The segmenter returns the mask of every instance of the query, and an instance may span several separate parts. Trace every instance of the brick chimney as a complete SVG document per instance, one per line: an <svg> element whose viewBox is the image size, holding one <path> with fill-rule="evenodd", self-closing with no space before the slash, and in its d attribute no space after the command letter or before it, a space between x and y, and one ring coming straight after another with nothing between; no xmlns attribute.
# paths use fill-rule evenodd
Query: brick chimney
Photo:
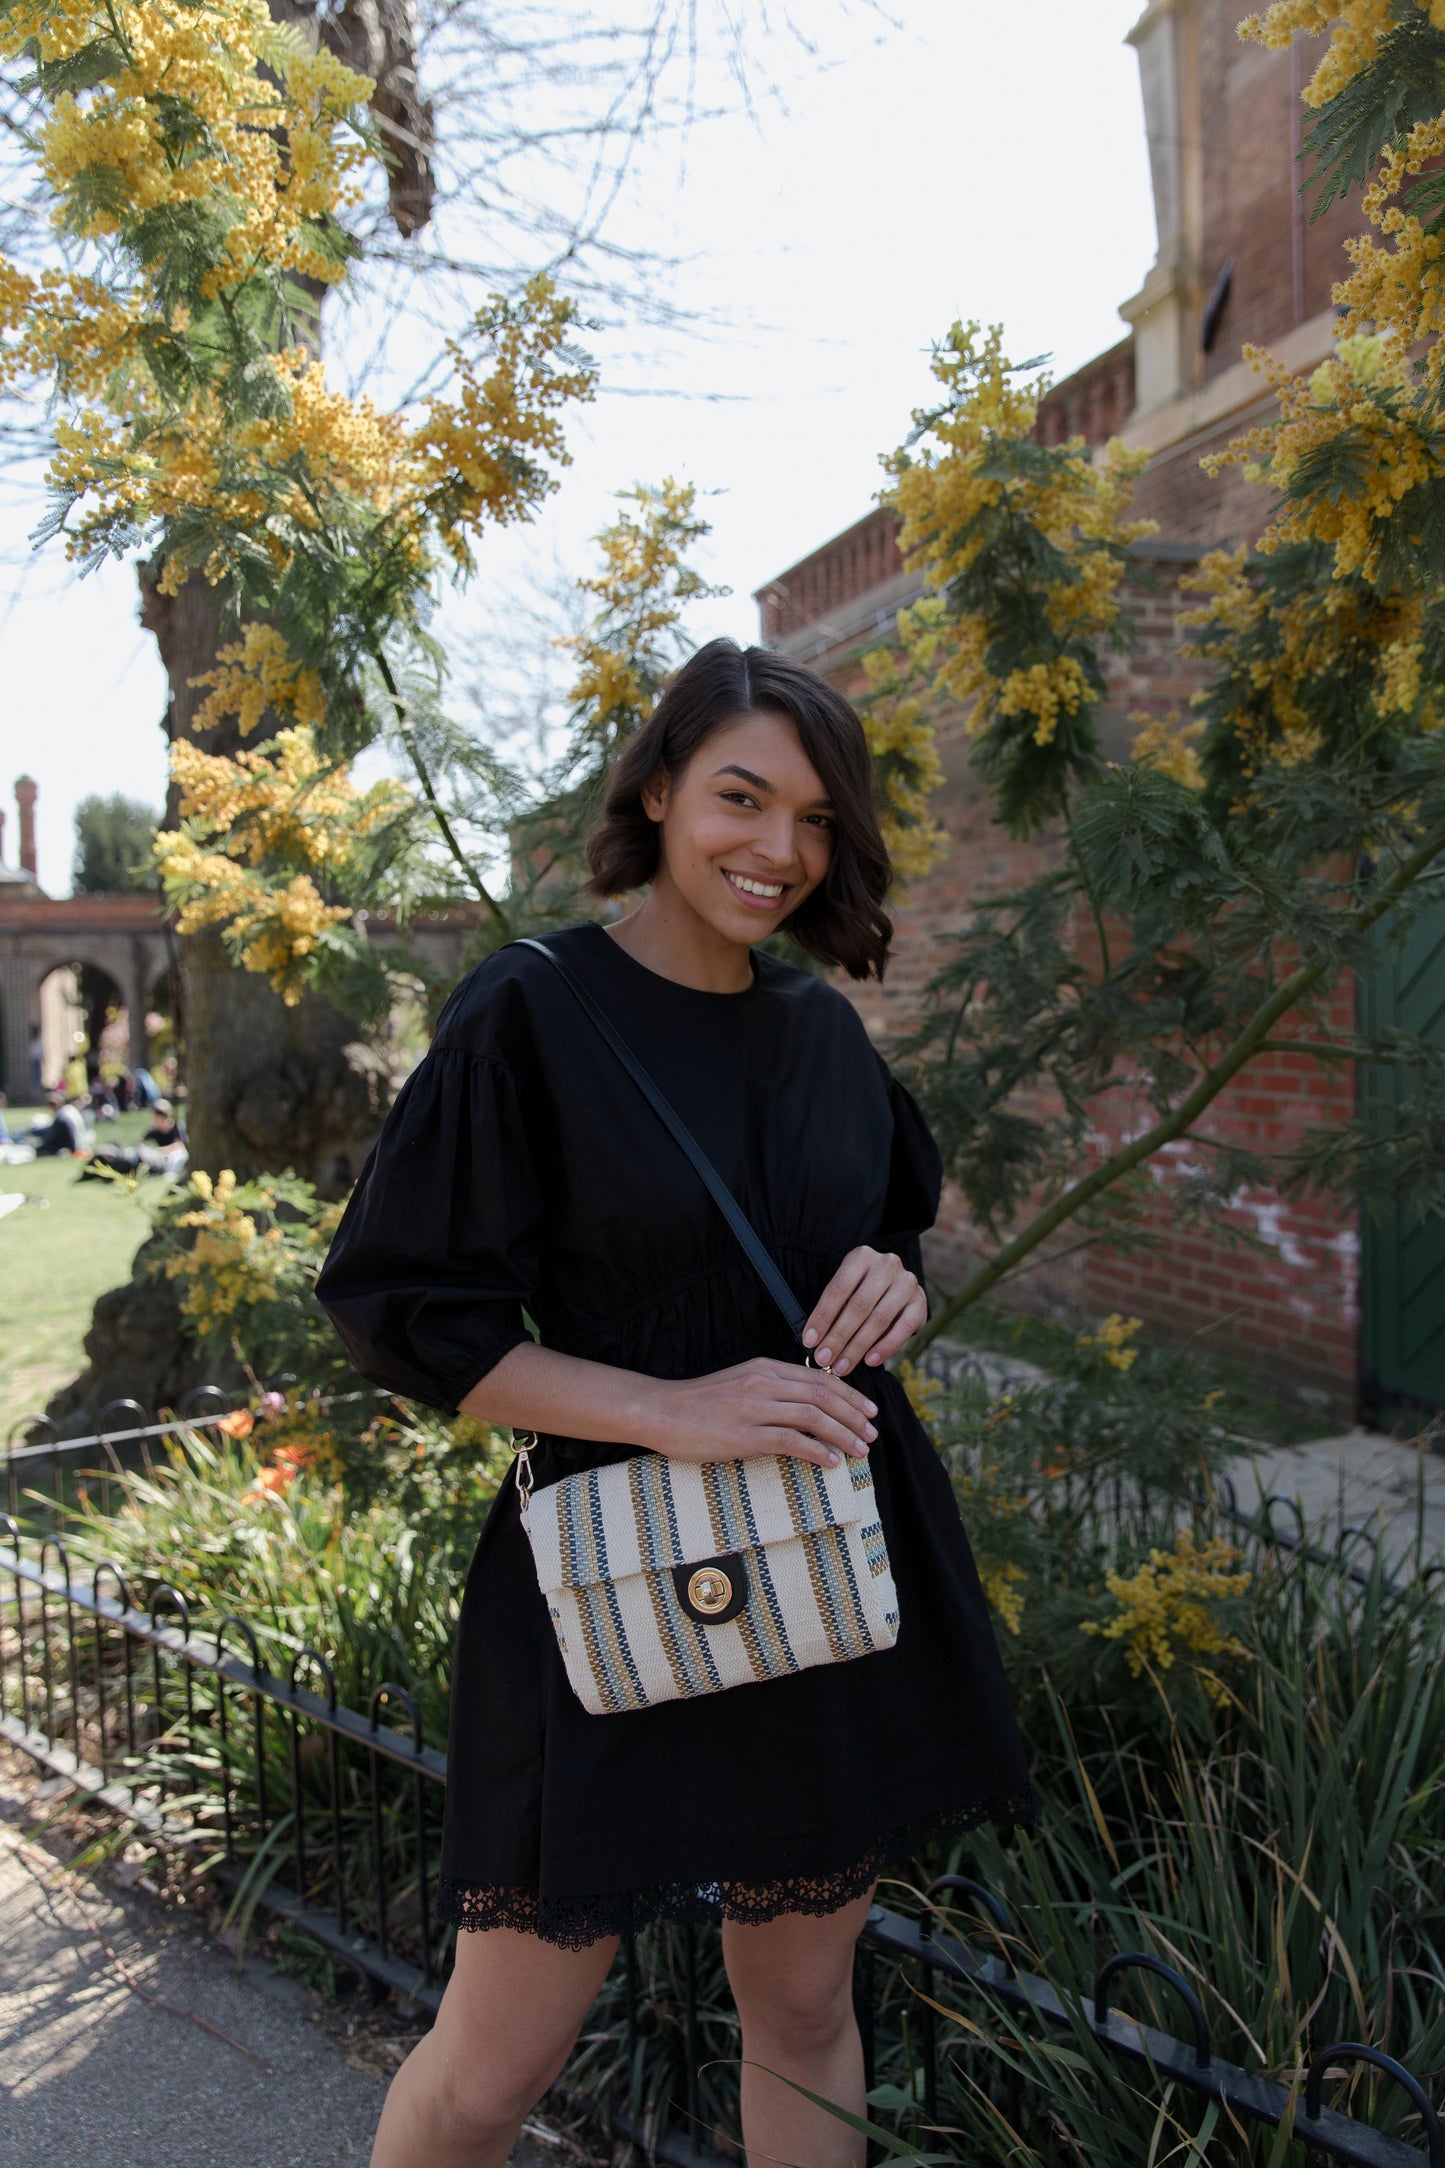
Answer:
<svg viewBox="0 0 1445 2168"><path fill-rule="evenodd" d="M37 853L34 809L38 793L36 783L27 775L17 779L14 787L19 817L19 864L38 885Z"/></svg>

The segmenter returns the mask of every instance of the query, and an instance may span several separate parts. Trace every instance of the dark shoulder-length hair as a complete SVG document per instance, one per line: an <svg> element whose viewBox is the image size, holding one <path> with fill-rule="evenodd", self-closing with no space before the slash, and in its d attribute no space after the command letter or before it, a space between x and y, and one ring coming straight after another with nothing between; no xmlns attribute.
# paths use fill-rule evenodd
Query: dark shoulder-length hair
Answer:
<svg viewBox="0 0 1445 2168"><path fill-rule="evenodd" d="M835 809L836 827L831 865L824 880L785 922L789 933L807 952L826 965L840 965L852 978L883 977L893 927L882 906L893 875L877 815L872 764L861 722L848 701L814 672L774 652L719 638L700 648L670 680L649 720L620 754L609 775L602 821L587 843L591 893L607 898L625 894L651 881L659 868L660 833L643 806L642 792L659 771L675 778L712 733L752 711L776 714L791 722Z"/></svg>

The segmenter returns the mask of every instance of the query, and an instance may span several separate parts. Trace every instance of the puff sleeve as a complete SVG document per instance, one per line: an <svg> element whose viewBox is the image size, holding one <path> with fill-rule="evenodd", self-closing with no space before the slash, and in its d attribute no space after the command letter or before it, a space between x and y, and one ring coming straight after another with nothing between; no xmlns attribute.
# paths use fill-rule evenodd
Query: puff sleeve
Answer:
<svg viewBox="0 0 1445 2168"><path fill-rule="evenodd" d="M888 1186L876 1247L895 1253L922 1278L920 1235L935 1223L942 1189L943 1171L938 1147L923 1115L907 1088L882 1064L887 1080L893 1127Z"/></svg>
<svg viewBox="0 0 1445 2168"><path fill-rule="evenodd" d="M535 1287L543 1237L542 1189L514 1078L504 1060L454 1045L435 1045L401 1090L344 1214L316 1289L357 1370L374 1385L448 1411L513 1347L529 1337L522 1313Z"/></svg>

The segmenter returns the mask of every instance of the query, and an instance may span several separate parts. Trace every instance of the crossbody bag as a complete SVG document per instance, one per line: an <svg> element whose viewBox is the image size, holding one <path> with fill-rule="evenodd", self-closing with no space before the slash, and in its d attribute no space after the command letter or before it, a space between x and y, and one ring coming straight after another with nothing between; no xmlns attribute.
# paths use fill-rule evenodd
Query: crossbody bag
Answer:
<svg viewBox="0 0 1445 2168"><path fill-rule="evenodd" d="M516 1476L522 1519L570 1684L589 1713L610 1714L708 1694L891 1648L898 1637L898 1603L868 1460L851 1458L829 1468L786 1455L692 1463L649 1451L535 1489L529 1455L535 1436L525 1433L517 1447ZM571 969L540 940L519 942L546 957L695 1169L799 1343L807 1321L802 1307L716 1169L614 1025Z"/></svg>

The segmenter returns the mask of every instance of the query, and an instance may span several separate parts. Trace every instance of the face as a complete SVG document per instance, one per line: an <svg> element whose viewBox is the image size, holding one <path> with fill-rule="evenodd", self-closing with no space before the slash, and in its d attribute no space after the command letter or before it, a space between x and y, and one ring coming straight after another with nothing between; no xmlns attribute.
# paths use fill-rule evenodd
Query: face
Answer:
<svg viewBox="0 0 1445 2168"><path fill-rule="evenodd" d="M712 732L677 776L659 775L643 794L644 809L662 828L660 864L655 889L666 885L715 932L734 943L751 946L777 929L826 877L836 843L836 816L824 786L788 719L754 711Z"/></svg>

